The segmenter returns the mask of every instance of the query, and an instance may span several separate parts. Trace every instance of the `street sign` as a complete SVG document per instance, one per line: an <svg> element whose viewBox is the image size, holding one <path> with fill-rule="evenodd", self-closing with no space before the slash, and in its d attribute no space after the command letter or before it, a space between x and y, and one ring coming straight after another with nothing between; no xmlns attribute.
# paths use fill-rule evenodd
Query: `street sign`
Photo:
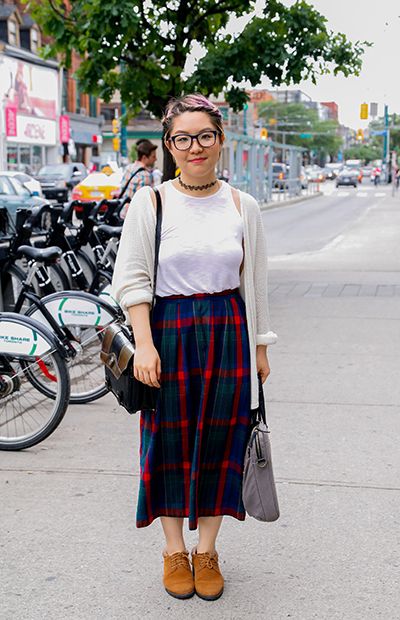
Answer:
<svg viewBox="0 0 400 620"><path fill-rule="evenodd" d="M377 136L384 135L386 134L386 130L370 130L370 134L371 136L373 135Z"/></svg>
<svg viewBox="0 0 400 620"><path fill-rule="evenodd" d="M300 133L300 138L308 138L306 139L312 138L312 134L308 133Z"/></svg>

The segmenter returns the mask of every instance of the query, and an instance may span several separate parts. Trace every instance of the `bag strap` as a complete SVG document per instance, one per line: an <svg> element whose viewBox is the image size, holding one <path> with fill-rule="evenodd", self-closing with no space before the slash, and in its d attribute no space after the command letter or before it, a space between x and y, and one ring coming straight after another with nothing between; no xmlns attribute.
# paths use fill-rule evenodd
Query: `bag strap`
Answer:
<svg viewBox="0 0 400 620"><path fill-rule="evenodd" d="M156 216L155 241L155 255L154 268L153 287L153 291L151 309L152 310L154 306L157 279L157 275L159 258L159 251L161 239L162 212L162 202L160 193L157 188L153 188L156 198L156 205L157 209Z"/></svg>
<svg viewBox="0 0 400 620"><path fill-rule="evenodd" d="M137 169L136 169L131 176L124 186L119 195L119 198L122 198L127 189L135 175L139 173L140 172L144 171L147 169L145 167L141 167Z"/></svg>
<svg viewBox="0 0 400 620"><path fill-rule="evenodd" d="M256 420L260 422L263 422L266 427L268 428L267 422L266 419L266 413L264 393L260 374L258 374L259 394L259 404L258 408L256 412Z"/></svg>

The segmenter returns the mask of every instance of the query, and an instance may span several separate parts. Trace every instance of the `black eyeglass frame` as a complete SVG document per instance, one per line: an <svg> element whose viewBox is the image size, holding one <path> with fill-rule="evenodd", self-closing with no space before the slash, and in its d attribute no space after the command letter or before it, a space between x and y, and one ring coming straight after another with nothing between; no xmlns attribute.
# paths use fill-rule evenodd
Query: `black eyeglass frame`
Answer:
<svg viewBox="0 0 400 620"><path fill-rule="evenodd" d="M195 138L201 148L210 148L215 145L217 140L217 136L222 136L221 132L217 130L211 130L205 129L207 130L203 130L197 134L193 134L181 133L175 135L168 138L168 141L172 142L175 148L180 151L186 151L191 149ZM210 133L214 135L214 143L210 145L204 146L200 142L198 137L205 133ZM187 148L182 149L176 146L175 139L182 136L187 137L191 139L190 144Z"/></svg>

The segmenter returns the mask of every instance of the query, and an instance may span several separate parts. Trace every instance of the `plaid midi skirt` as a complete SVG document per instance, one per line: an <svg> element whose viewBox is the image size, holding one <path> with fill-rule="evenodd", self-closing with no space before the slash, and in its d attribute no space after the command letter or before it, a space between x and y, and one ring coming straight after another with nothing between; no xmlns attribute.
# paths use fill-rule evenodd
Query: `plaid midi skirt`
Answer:
<svg viewBox="0 0 400 620"><path fill-rule="evenodd" d="M140 423L140 480L136 527L148 526L158 516L189 517L189 529L196 529L199 516L229 515L241 520L246 519L242 498L242 480L244 456L250 429L250 354L244 302L237 289L220 293L186 296L158 297L153 311L152 326L153 340L161 359L161 386L159 402L156 411L142 411Z"/></svg>

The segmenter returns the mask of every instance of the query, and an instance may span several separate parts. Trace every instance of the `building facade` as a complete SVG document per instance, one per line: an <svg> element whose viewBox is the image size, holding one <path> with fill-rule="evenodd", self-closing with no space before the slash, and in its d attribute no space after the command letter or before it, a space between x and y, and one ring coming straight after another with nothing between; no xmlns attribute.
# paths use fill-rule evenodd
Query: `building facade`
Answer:
<svg viewBox="0 0 400 620"><path fill-rule="evenodd" d="M57 161L58 148L59 82L58 64L53 61L44 61L35 53L40 45L40 30L30 19L23 17L16 5L0 5L0 169L21 169L36 174L40 167L47 162Z"/></svg>
<svg viewBox="0 0 400 620"><path fill-rule="evenodd" d="M0 169L21 170L36 174L44 164L65 161L79 161L88 166L92 163L100 162L101 134L103 119L100 113L100 104L98 99L82 92L73 74L78 69L80 60L78 55L72 54L72 68L63 71L56 60L44 60L37 54L42 42L40 29L25 11L27 7L20 1L0 0Z"/></svg>

